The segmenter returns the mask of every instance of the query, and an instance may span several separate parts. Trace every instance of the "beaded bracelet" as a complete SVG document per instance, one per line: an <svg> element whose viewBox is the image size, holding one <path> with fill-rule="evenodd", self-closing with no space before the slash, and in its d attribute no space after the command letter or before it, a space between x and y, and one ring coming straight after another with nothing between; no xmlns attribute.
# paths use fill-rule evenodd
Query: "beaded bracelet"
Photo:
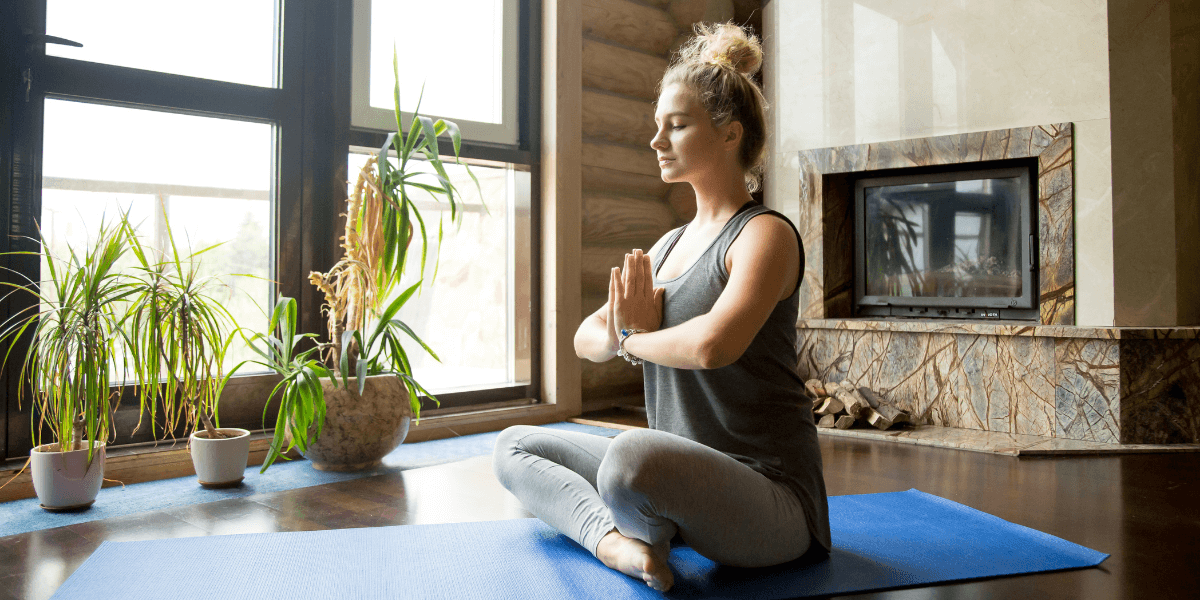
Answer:
<svg viewBox="0 0 1200 600"><path fill-rule="evenodd" d="M620 337L618 355L626 360L635 366L642 364L644 360L629 353L624 348L624 343L628 338L637 333L643 333L647 330L639 329L622 329L620 332Z"/></svg>

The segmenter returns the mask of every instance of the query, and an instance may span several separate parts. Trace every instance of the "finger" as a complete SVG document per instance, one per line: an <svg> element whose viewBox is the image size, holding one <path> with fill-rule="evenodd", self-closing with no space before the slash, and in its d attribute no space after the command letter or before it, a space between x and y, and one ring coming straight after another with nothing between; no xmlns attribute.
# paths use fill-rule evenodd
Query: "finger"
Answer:
<svg viewBox="0 0 1200 600"><path fill-rule="evenodd" d="M646 283L647 289L653 290L654 281L653 278L653 267L651 258L647 255L643 255L643 278ZM657 291L653 292L657 294Z"/></svg>
<svg viewBox="0 0 1200 600"><path fill-rule="evenodd" d="M619 268L615 267L610 272L608 307L608 313L607 315L609 330L615 332L616 328L615 310L617 299L617 284L619 276Z"/></svg>
<svg viewBox="0 0 1200 600"><path fill-rule="evenodd" d="M610 279L608 287L608 298L609 310L610 316L615 301L616 279L619 268L613 267L610 272Z"/></svg>
<svg viewBox="0 0 1200 600"><path fill-rule="evenodd" d="M632 287L631 294L635 297L639 297L646 293L647 287L644 282L644 272L642 267L643 259L643 252L639 249L633 250L633 273L630 279L635 283Z"/></svg>
<svg viewBox="0 0 1200 600"><path fill-rule="evenodd" d="M632 289L632 283L631 279L634 274L634 254L625 254L625 269L622 270L622 275L625 276L619 291L623 294L628 294L630 289Z"/></svg>

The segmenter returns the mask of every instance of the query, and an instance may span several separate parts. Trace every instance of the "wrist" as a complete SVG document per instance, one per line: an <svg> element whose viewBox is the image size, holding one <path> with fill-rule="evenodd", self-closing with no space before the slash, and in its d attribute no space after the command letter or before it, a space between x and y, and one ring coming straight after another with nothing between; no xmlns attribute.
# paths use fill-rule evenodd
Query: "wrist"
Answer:
<svg viewBox="0 0 1200 600"><path fill-rule="evenodd" d="M618 356L622 357L633 365L639 365L643 363L643 359L628 352L626 345L627 340L634 335L640 333L646 333L647 330L635 328L624 328L619 331L618 339L619 343Z"/></svg>

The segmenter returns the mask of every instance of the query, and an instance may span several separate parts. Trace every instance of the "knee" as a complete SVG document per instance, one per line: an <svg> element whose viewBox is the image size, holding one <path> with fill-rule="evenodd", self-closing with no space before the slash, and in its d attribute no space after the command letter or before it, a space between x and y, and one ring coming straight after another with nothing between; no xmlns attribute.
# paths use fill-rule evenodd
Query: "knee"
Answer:
<svg viewBox="0 0 1200 600"><path fill-rule="evenodd" d="M520 440L529 434L538 431L536 427L521 425L507 427L499 435L496 440L493 452L493 473L504 487L509 488L510 475L512 471L511 466L512 461L520 451Z"/></svg>
<svg viewBox="0 0 1200 600"><path fill-rule="evenodd" d="M607 450L597 474L597 489L606 502L617 497L624 492L632 492L640 494L651 494L655 485L662 480L664 474L659 454L655 449L656 445L653 433L646 430L628 430L615 437Z"/></svg>

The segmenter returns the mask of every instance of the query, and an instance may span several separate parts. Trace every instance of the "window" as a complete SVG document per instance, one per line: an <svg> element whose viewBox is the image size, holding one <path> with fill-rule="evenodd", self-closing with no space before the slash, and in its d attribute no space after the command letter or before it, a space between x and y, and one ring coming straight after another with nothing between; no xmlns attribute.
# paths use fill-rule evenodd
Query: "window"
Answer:
<svg viewBox="0 0 1200 600"><path fill-rule="evenodd" d="M279 4L276 0L209 0L193 3L152 0L47 0L46 5L46 32L80 43L82 47L51 45L46 48L46 55L262 87L276 87L277 43Z"/></svg>
<svg viewBox="0 0 1200 600"><path fill-rule="evenodd" d="M517 119L519 90L518 5L517 0L444 0L436 3L422 0L355 0L353 59L352 124L358 128L395 129L393 50L399 62L401 108L407 113L401 122L408 123L420 97L422 114L455 120L467 139L509 145L517 143Z"/></svg>
<svg viewBox="0 0 1200 600"><path fill-rule="evenodd" d="M357 172L363 149L378 149L395 122L391 107L390 31L409 30L371 23L420 20L436 36L452 14L472 44L450 47L445 39L407 35L397 46L402 57L435 54L454 67L419 75L429 85L421 113L458 121L465 137L461 153L481 182L482 198L461 167L452 173L468 207L460 228L446 224L436 287L427 288L402 314L443 359L416 363L419 375L447 409L536 397L537 235L531 225L536 214L538 63L539 14L532 0L482 0L445 3L265 0L188 4L125 0L113 4L66 0L0 3L3 54L17 59L0 76L0 194L8 234L33 236L41 226L51 246L84 237L99 219L120 207L131 212L149 237L162 237L163 216L169 216L177 243L195 248L224 241L204 262L215 272L253 273L264 279L231 279L231 307L243 327L258 328L277 294L297 298L302 330L324 334L319 293L308 283L308 272L327 269L337 260L345 182ZM272 375L248 374L232 382L221 404L222 425L259 429ZM0 460L19 460L30 448L28 402L17 407L15 367L10 363L3 373L7 399L0 405ZM133 402L124 402L117 416L118 444L144 441L148 436L127 437L138 416ZM358 92L356 65L375 65L379 54L388 68ZM19 257L3 264L18 276L38 277L38 259ZM0 251L38 249L18 237L2 236ZM360 120L360 106L387 120ZM0 309L5 317L21 307L8 299ZM424 215L436 217L441 207L421 205ZM405 106L419 92L404 88ZM365 47L372 60L353 59ZM84 44L74 48L48 35ZM377 86L387 98L370 100Z"/></svg>
<svg viewBox="0 0 1200 600"><path fill-rule="evenodd" d="M451 223L448 203L417 199L416 206L431 231L425 277L434 284L409 300L399 315L438 355L439 361L424 352L410 353L416 380L436 395L462 390L498 385L529 385L531 374L531 282L528 256L530 244L529 172L507 164L475 164L471 168L480 185L478 191L464 166L446 165L450 180L463 194L459 223ZM393 298L419 279L419 237L410 248L410 267L393 293ZM356 152L348 156L349 165L361 165L368 155ZM444 238L438 250L437 233L439 221L444 228Z"/></svg>
<svg viewBox="0 0 1200 600"><path fill-rule="evenodd" d="M147 245L169 253L168 224L177 247L184 255L220 244L200 256L201 276L215 276L222 284L211 289L240 326L263 332L273 296L271 271L272 157L274 130L270 124L213 118L54 99L46 99L44 106L40 232L52 253L65 257L68 244L80 251L103 222L112 223L126 212ZM234 343L226 357L226 369L254 356L243 343ZM134 258L127 255L124 266L133 267Z"/></svg>

